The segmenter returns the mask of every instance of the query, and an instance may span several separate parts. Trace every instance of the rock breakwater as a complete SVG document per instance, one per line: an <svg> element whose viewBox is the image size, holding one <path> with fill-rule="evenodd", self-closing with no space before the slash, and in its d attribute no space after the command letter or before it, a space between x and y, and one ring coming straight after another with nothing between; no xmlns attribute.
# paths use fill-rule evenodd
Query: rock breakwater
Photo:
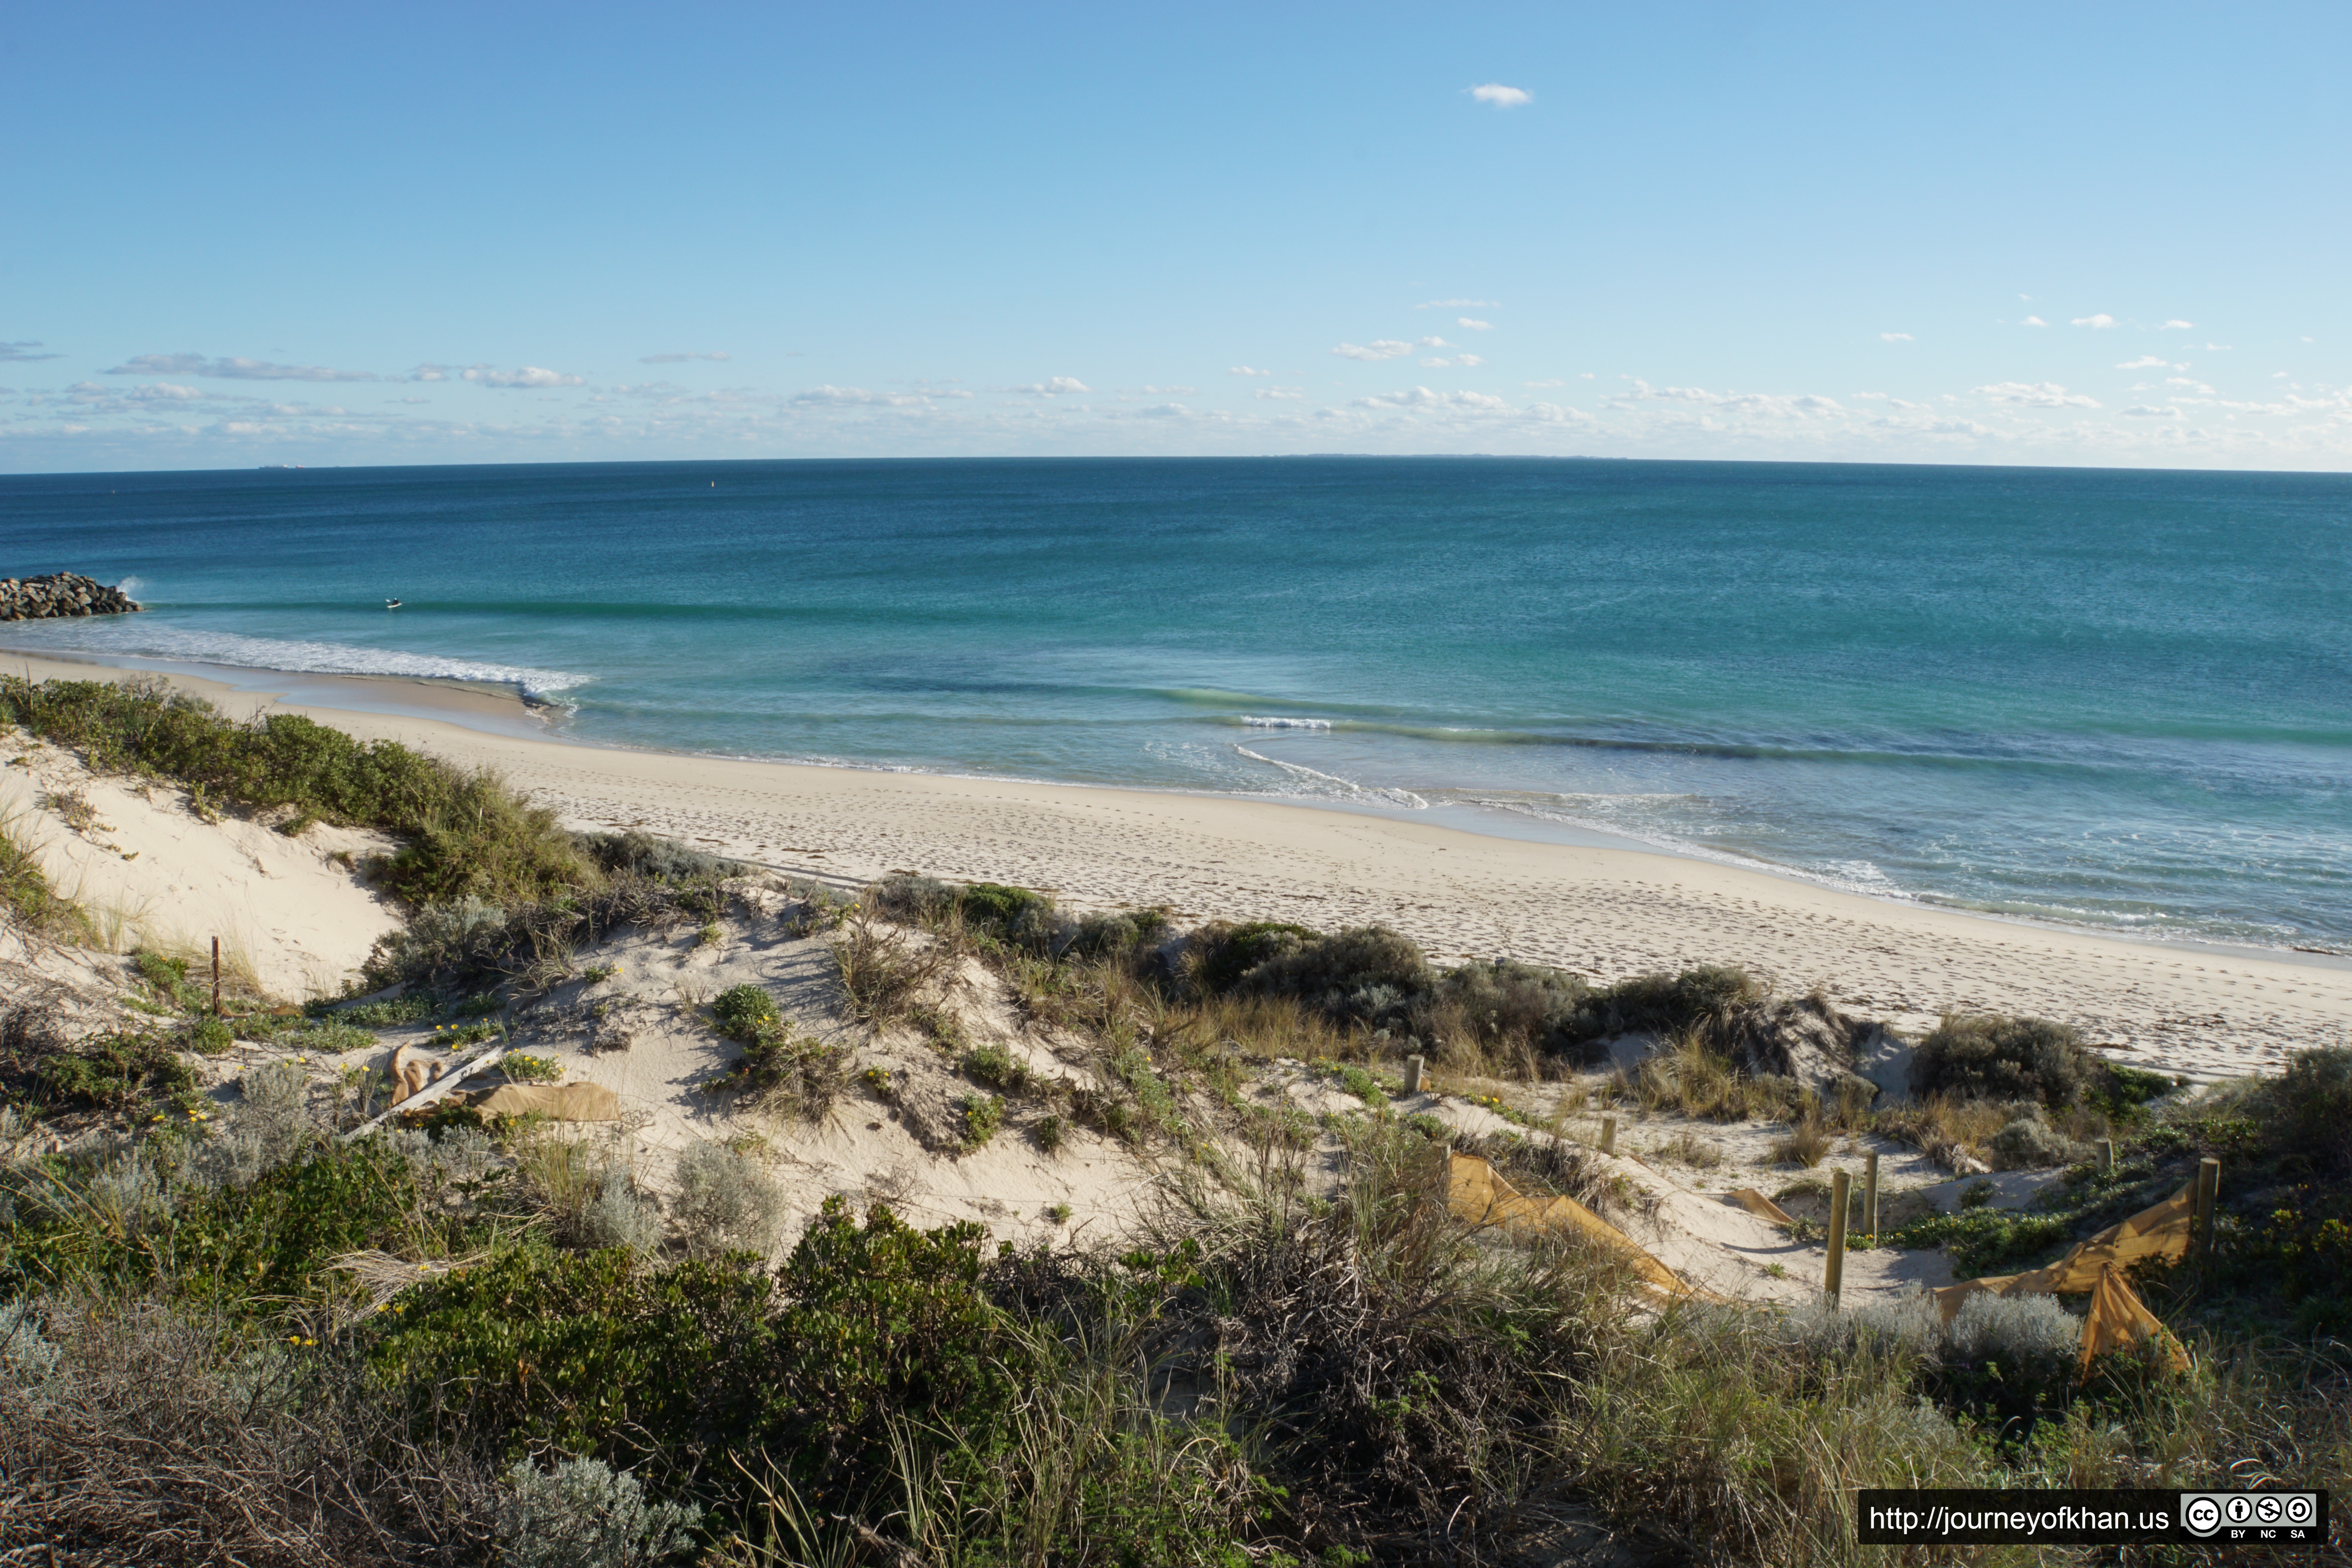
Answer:
<svg viewBox="0 0 2352 1568"><path fill-rule="evenodd" d="M60 573L24 579L0 579L0 622L137 612L142 608L120 589L72 573Z"/></svg>

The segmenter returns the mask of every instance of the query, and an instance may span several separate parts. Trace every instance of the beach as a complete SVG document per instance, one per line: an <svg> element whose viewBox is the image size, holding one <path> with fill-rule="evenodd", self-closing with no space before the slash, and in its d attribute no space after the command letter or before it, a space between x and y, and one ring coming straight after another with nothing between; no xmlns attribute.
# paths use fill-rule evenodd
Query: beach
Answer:
<svg viewBox="0 0 2352 1568"><path fill-rule="evenodd" d="M238 713L284 707L366 738L390 739L470 766L492 767L575 829L642 829L784 873L848 888L893 872L1021 884L1083 910L1166 904L1181 921L1279 920L1326 929L1379 923L1414 938L1441 963L1506 957L1567 967L1597 983L1698 963L1742 964L1793 993L1819 987L1848 1009L1916 1030L1956 1010L2033 1014L2072 1024L2124 1062L2204 1080L2279 1069L2290 1051L2345 1042L2352 1023L2352 964L2332 957L2139 942L1921 907L1677 855L1503 839L1409 820L1252 799L780 763L595 747L529 734L536 721L518 699L427 682L301 677L299 702L282 702L253 671L239 671L235 687L185 673L164 677ZM105 679L129 671L12 654L7 670L38 679Z"/></svg>

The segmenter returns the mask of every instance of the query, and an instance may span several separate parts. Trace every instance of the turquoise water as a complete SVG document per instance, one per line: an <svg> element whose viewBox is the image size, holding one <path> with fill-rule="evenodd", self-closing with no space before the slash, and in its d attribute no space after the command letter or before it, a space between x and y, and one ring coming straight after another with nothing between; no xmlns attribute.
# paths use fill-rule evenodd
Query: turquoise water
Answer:
<svg viewBox="0 0 2352 1568"><path fill-rule="evenodd" d="M2276 945L2352 946L2352 479L2337 476L1590 461L1341 458L722 463L0 478L0 574L72 569L133 584L152 613L113 620L0 626L0 647L298 669L507 680L553 704L559 727L587 741L723 753L1319 800L1528 832L1595 832L1776 868L1872 893L2143 932Z"/></svg>

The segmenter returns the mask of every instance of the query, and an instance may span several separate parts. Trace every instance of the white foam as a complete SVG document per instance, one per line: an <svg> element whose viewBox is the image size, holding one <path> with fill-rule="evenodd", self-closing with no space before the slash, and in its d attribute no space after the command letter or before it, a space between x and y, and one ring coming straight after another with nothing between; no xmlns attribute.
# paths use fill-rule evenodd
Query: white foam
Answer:
<svg viewBox="0 0 2352 1568"><path fill-rule="evenodd" d="M1412 792L1401 789L1361 785L1344 778L1255 752L1237 745L1233 749L1241 756L1274 766L1297 778L1317 781L1332 785L1351 795L1380 799L1412 809L1427 809L1428 802Z"/></svg>
<svg viewBox="0 0 2352 1568"><path fill-rule="evenodd" d="M1241 715L1241 723L1255 728L1324 731L1331 729L1331 721L1324 719Z"/></svg>
<svg viewBox="0 0 2352 1568"><path fill-rule="evenodd" d="M307 640L283 640L158 625L136 618L121 622L61 621L15 624L9 630L10 640L25 652L54 649L310 674L401 677L512 686L537 700L588 682L590 676L435 655Z"/></svg>

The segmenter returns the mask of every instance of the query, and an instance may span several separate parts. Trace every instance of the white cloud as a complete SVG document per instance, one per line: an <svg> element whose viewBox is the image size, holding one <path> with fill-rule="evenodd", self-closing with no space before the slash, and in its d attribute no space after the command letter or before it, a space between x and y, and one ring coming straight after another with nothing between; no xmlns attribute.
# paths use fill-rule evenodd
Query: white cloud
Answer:
<svg viewBox="0 0 2352 1568"><path fill-rule="evenodd" d="M2182 376L2166 377L2166 385L2186 387L2200 395L2210 396L2214 395L2214 388L2191 377Z"/></svg>
<svg viewBox="0 0 2352 1568"><path fill-rule="evenodd" d="M51 360L62 357L58 353L32 353L42 346L38 341L0 342L0 363L22 363Z"/></svg>
<svg viewBox="0 0 2352 1568"><path fill-rule="evenodd" d="M1420 363L1423 368L1434 368L1450 367L1453 363L1450 359L1442 356L1423 358Z"/></svg>
<svg viewBox="0 0 2352 1568"><path fill-rule="evenodd" d="M2116 326L2116 321L2110 315L2103 312L2081 318L2073 319L2072 325L2096 329L2111 329Z"/></svg>
<svg viewBox="0 0 2352 1568"><path fill-rule="evenodd" d="M1160 386L1147 384L1140 389L1144 394L1157 395L1185 395L1196 394L1198 388L1189 385L1181 385Z"/></svg>
<svg viewBox="0 0 2352 1568"><path fill-rule="evenodd" d="M1229 368L1227 374L1246 377L1271 377L1277 374L1270 370L1262 370L1244 365L1236 365Z"/></svg>
<svg viewBox="0 0 2352 1568"><path fill-rule="evenodd" d="M241 357L210 359L193 353L140 355L103 373L111 375L194 375L206 378L321 382L374 381L383 379L373 373L339 370L320 366L277 364Z"/></svg>
<svg viewBox="0 0 2352 1568"><path fill-rule="evenodd" d="M2153 406L2141 405L2126 407L2120 412L2128 416L2174 418L2179 417L2178 410L2170 407Z"/></svg>
<svg viewBox="0 0 2352 1568"><path fill-rule="evenodd" d="M1258 399L1279 401L1302 400L1305 395L1305 388L1284 388L1277 386L1256 390L1255 395Z"/></svg>
<svg viewBox="0 0 2352 1568"><path fill-rule="evenodd" d="M1454 363L1465 367L1475 367L1483 364L1486 362L1483 357L1475 353L1465 353L1457 355Z"/></svg>
<svg viewBox="0 0 2352 1568"><path fill-rule="evenodd" d="M1492 323L1465 316L1457 319L1458 325L1469 329L1482 331L1491 330Z"/></svg>
<svg viewBox="0 0 2352 1568"><path fill-rule="evenodd" d="M1449 349L1454 346L1440 337L1429 336L1418 340L1417 347L1437 349Z"/></svg>
<svg viewBox="0 0 2352 1568"><path fill-rule="evenodd" d="M1344 342L1330 352L1336 356L1361 361L1381 361L1399 357L1412 353L1414 345L1404 342L1376 339L1369 344L1360 346ZM1433 340L1424 340L1425 344Z"/></svg>
<svg viewBox="0 0 2352 1568"><path fill-rule="evenodd" d="M1439 393L1424 386L1417 386L1401 392L1377 395L1355 400L1355 406L1378 409L1454 407L1484 411L1500 410L1507 406L1501 397L1467 391Z"/></svg>
<svg viewBox="0 0 2352 1568"><path fill-rule="evenodd" d="M2019 324L2039 328L2046 327L2048 323L2036 315L2029 315Z"/></svg>
<svg viewBox="0 0 2352 1568"><path fill-rule="evenodd" d="M2174 319L2164 321L2158 330L2162 331L2179 330L2193 330L2193 323L2183 320Z"/></svg>
<svg viewBox="0 0 2352 1568"><path fill-rule="evenodd" d="M1496 83L1486 83L1467 89L1474 100L1503 109L1507 109L1524 105L1531 101L1532 94L1527 90Z"/></svg>
<svg viewBox="0 0 2352 1568"><path fill-rule="evenodd" d="M1560 387L1566 384L1563 378L1553 378L1546 380L1529 381L1522 384L1524 387L1534 389Z"/></svg>
<svg viewBox="0 0 2352 1568"><path fill-rule="evenodd" d="M1523 412L1524 416L1534 422L1555 424L1591 421L1593 416L1571 406L1565 406L1544 402L1529 405Z"/></svg>
<svg viewBox="0 0 2352 1568"><path fill-rule="evenodd" d="M1879 335L1883 341L1890 342L1909 342L1915 341L1912 334L1906 332L1883 331Z"/></svg>
<svg viewBox="0 0 2352 1568"><path fill-rule="evenodd" d="M463 372L462 379L493 388L530 390L583 385L585 378L576 374L558 372L541 367L525 366L510 371L482 367L470 368Z"/></svg>
<svg viewBox="0 0 2352 1568"><path fill-rule="evenodd" d="M1030 384L1004 388L1007 392L1049 396L1090 393L1092 389L1076 378L1067 376L1054 376L1040 384Z"/></svg>
<svg viewBox="0 0 2352 1568"><path fill-rule="evenodd" d="M2120 370L2136 370L2148 368L2163 367L2168 363L2160 356L2151 355L2143 355L2130 361L2118 363L2116 367Z"/></svg>
<svg viewBox="0 0 2352 1568"><path fill-rule="evenodd" d="M829 384L795 394L790 400L793 404L807 406L873 406L901 407L923 405L926 401L924 395L917 393L880 393L855 387L838 387Z"/></svg>
<svg viewBox="0 0 2352 1568"><path fill-rule="evenodd" d="M2209 342L2204 346L2208 352L2232 352L2232 345L2223 345Z"/></svg>
<svg viewBox="0 0 2352 1568"><path fill-rule="evenodd" d="M642 357L637 363L650 364L675 363L699 361L724 363L730 361L730 355L723 352L696 353L692 352L657 353Z"/></svg>
<svg viewBox="0 0 2352 1568"><path fill-rule="evenodd" d="M2047 407L2076 406L2095 408L2101 405L2096 400L2084 395L2069 395L2063 386L2054 384L2027 384L2012 382L1977 387L1974 391L1997 402L2021 406Z"/></svg>
<svg viewBox="0 0 2352 1568"><path fill-rule="evenodd" d="M1417 310L1438 309L1459 309L1500 308L1502 302L1489 300L1471 299L1448 299L1423 302L1412 307Z"/></svg>

